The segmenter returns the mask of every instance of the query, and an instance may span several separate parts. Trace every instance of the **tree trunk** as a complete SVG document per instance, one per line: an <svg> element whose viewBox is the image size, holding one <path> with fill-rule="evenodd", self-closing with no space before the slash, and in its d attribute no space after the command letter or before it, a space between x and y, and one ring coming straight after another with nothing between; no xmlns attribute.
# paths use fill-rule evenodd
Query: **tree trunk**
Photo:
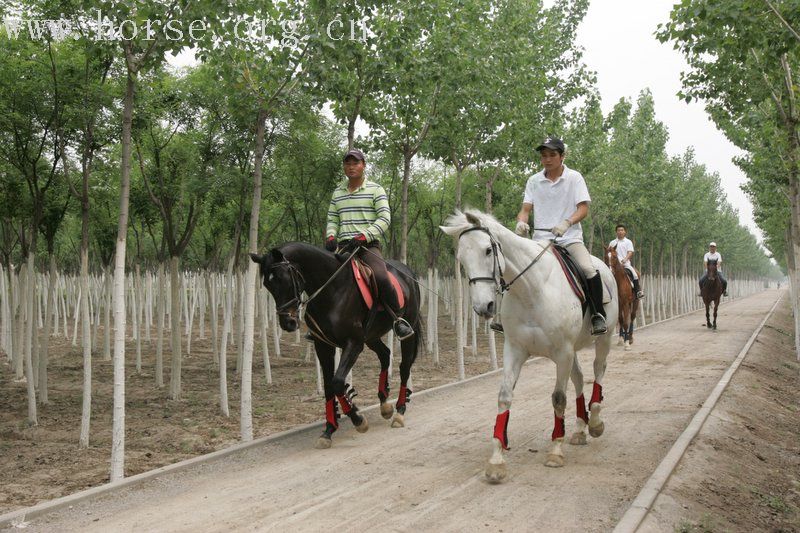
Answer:
<svg viewBox="0 0 800 533"><path fill-rule="evenodd" d="M240 420L242 440L246 442L253 439L251 386L252 388L252 358L254 342L254 301L255 293L253 289L257 278L257 263L248 260L247 278L244 284L245 314L244 318L245 326L242 355L241 384L241 407ZM252 255L258 252L258 236L262 181L262 165L265 148L265 131L267 112L263 107L258 113L257 122L253 177L254 182L249 231L249 251Z"/></svg>
<svg viewBox="0 0 800 533"><path fill-rule="evenodd" d="M404 160L401 205L401 217L402 221L401 228L401 242L400 261L407 264L408 236L408 197L412 155L407 149L404 153Z"/></svg>
<svg viewBox="0 0 800 533"><path fill-rule="evenodd" d="M171 306L171 345L172 347L170 385L170 398L174 400L179 400L181 395L181 344L180 321L181 316L180 305L181 307L180 289L181 285L180 280L179 266L180 258L173 255L170 259Z"/></svg>
<svg viewBox="0 0 800 533"><path fill-rule="evenodd" d="M463 305L463 288L460 263L456 257L454 265L455 287L455 307L456 329L456 349L458 374L459 380L465 379L464 344ZM456 178L455 209L461 210L462 192L462 176L463 170L460 166L456 166Z"/></svg>
<svg viewBox="0 0 800 533"><path fill-rule="evenodd" d="M114 356L112 444L110 476L111 483L124 477L125 415L125 338L126 332L125 283L126 240L128 225L128 216L131 162L131 135L135 74L128 71L125 97L123 101L122 139L121 148L121 178L119 219L115 255L114 288Z"/></svg>
<svg viewBox="0 0 800 533"><path fill-rule="evenodd" d="M83 377L82 410L79 443L79 448L87 448L89 444L89 436L91 413L92 379L92 360L89 301L88 248L88 210L83 213L81 252L80 283L81 290L80 305L82 320ZM85 195L84 200L89 199Z"/></svg>
<svg viewBox="0 0 800 533"><path fill-rule="evenodd" d="M163 372L163 345L165 318L165 308L166 290L164 262L160 261L158 267L158 291L156 305L157 322L156 327L157 328L155 375L156 385L159 389L164 387Z"/></svg>
<svg viewBox="0 0 800 533"><path fill-rule="evenodd" d="M48 402L47 371L48 364L49 340L51 332L53 312L57 304L55 287L57 278L55 257L51 252L50 259L49 277L45 310L45 320L44 329L39 366L39 403L45 406Z"/></svg>
<svg viewBox="0 0 800 533"><path fill-rule="evenodd" d="M36 318L34 314L35 285L34 254L32 247L28 254L26 273L26 303L27 315L25 325L26 348L25 351L25 371L27 382L28 414L28 425L33 426L38 425L35 386L35 378L33 366L32 353L34 329L34 322Z"/></svg>

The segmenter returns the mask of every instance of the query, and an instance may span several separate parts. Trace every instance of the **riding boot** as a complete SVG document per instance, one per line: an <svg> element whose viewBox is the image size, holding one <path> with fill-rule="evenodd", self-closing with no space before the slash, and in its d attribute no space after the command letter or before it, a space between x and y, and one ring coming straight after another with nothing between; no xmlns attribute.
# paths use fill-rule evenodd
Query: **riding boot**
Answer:
<svg viewBox="0 0 800 533"><path fill-rule="evenodd" d="M394 320L393 325L393 330L398 340L401 341L411 337L415 332L409 323L402 317L400 312L396 312L391 306L384 301L384 306Z"/></svg>
<svg viewBox="0 0 800 533"><path fill-rule="evenodd" d="M639 279L634 279L633 281L633 285L635 296L636 294L636 299L642 299L644 298L644 294L641 288L639 283Z"/></svg>
<svg viewBox="0 0 800 533"><path fill-rule="evenodd" d="M723 295L727 297L728 296L727 289L727 281L726 281L722 283L723 291Z"/></svg>
<svg viewBox="0 0 800 533"><path fill-rule="evenodd" d="M603 293L602 280L599 273L593 277L588 279L589 293L589 305L591 313L592 333L593 336L605 334L607 332L607 328L603 303Z"/></svg>

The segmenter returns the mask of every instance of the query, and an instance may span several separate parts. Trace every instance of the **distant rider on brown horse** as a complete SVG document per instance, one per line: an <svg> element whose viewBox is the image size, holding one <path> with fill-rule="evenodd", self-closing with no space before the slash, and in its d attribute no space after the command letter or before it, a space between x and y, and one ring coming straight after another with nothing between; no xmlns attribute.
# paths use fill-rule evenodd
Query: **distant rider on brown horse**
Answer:
<svg viewBox="0 0 800 533"><path fill-rule="evenodd" d="M644 294L640 287L638 272L632 267L631 259L634 253L634 247L632 242L627 237L627 230L625 224L617 224L615 231L617 238L613 239L609 244L609 248L615 248L619 262L624 267L632 281L635 295L638 300L644 298Z"/></svg>
<svg viewBox="0 0 800 533"><path fill-rule="evenodd" d="M380 298L394 318L393 329L399 340L406 339L415 333L407 321L400 317L401 309L393 286L389 278L381 251L380 239L384 238L391 221L391 214L386 192L382 186L366 179L364 173L366 165L364 155L358 148L347 152L343 159L343 169L348 181L342 183L334 190L328 211L325 248L332 252L338 250L348 254L360 247L357 255L361 261L370 267L373 271Z"/></svg>
<svg viewBox="0 0 800 533"><path fill-rule="evenodd" d="M704 263L704 271L703 276L699 279L699 284L701 291L708 277L708 261L716 261L717 269L717 275L719 276L723 289L723 294L727 297L727 281L722 274L722 259L721 255L717 250L717 246L715 242L711 242L709 245L709 251L705 254L703 259Z"/></svg>

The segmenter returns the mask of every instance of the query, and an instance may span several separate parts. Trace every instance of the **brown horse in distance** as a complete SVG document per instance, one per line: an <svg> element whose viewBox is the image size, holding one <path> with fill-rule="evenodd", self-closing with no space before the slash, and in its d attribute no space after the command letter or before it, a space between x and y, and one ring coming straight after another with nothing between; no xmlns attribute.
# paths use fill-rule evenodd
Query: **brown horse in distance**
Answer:
<svg viewBox="0 0 800 533"><path fill-rule="evenodd" d="M635 320L638 310L639 302L633 291L632 284L624 267L619 261L616 250L616 245L608 248L604 247L605 252L604 259L607 265L609 266L617 284L619 303L618 324L619 322L619 340L618 344L624 344L626 350L630 350L630 346L633 342L633 332Z"/></svg>
<svg viewBox="0 0 800 533"><path fill-rule="evenodd" d="M720 279L717 273L717 261L710 259L707 263L707 278L701 290L701 295L705 305L706 315L706 325L708 329L717 329L717 312L720 299L723 293L723 287ZM713 316L713 324L709 316L709 309L712 302L714 303Z"/></svg>

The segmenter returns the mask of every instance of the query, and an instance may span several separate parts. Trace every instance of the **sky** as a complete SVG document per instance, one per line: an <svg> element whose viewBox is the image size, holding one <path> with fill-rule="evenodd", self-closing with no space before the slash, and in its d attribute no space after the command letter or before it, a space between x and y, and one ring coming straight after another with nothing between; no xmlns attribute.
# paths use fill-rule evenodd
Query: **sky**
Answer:
<svg viewBox="0 0 800 533"><path fill-rule="evenodd" d="M675 0L592 0L587 14L579 28L577 40L584 49L584 63L596 73L603 111L607 114L621 98L629 98L634 102L641 91L647 88L651 90L655 103L656 116L669 130L667 150L670 155L682 154L689 146L694 146L696 159L710 170L718 172L729 203L738 210L740 220L761 242L762 236L753 219L751 203L740 187L746 180L745 175L732 163L732 158L743 153L732 145L715 126L705 111L702 103L686 103L675 96L681 88L680 73L689 68L682 56L670 43L661 44L653 35L658 25L667 21Z"/></svg>
<svg viewBox="0 0 800 533"><path fill-rule="evenodd" d="M719 172L723 189L729 202L739 213L740 221L762 242L762 236L753 219L751 203L739 186L745 183L745 175L732 163L732 158L743 153L732 145L710 120L701 103L686 103L675 96L681 88L680 73L688 68L683 56L668 43L662 44L653 36L658 24L667 21L675 0L592 0L587 14L579 27L577 41L585 49L584 62L597 75L597 86L602 99L603 112L607 114L621 98L628 98L635 102L640 92L649 87L655 102L656 117L665 124L669 132L667 150L670 155L680 155L690 146L694 146L696 160L706 165L707 170ZM178 66L196 63L193 51L186 50L176 58L169 59L171 64ZM555 0L545 0L545 6L552 5Z"/></svg>

